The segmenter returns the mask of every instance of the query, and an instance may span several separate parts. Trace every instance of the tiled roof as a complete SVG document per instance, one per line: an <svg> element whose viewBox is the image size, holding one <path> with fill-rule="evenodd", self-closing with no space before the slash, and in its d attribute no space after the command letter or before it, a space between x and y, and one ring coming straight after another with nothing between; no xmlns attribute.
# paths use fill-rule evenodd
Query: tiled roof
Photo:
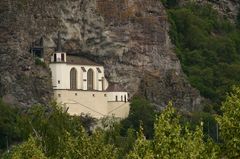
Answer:
<svg viewBox="0 0 240 159"><path fill-rule="evenodd" d="M67 63L70 64L86 65L95 66L103 66L90 60L82 57L70 55L67 55Z"/></svg>

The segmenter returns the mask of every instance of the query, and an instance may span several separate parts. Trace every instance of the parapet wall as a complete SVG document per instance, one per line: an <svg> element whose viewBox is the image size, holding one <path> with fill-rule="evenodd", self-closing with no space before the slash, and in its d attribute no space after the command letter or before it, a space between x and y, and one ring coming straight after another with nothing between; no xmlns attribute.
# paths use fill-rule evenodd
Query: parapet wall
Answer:
<svg viewBox="0 0 240 159"><path fill-rule="evenodd" d="M82 113L86 114L90 114L93 117L97 118L101 118L107 116L113 116L121 118L125 118L128 116L129 110L129 103L127 102L108 102L108 92L94 91L83 91L63 90L54 90L54 95L58 103L61 103L65 105L68 110L69 114L74 115L79 115Z"/></svg>

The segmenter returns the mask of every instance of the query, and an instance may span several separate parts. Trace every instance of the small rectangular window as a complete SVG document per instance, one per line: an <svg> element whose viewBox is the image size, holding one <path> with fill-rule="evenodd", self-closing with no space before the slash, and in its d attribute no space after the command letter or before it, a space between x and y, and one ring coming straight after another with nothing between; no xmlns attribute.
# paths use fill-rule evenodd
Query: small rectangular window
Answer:
<svg viewBox="0 0 240 159"><path fill-rule="evenodd" d="M104 94L104 97L107 97L107 94Z"/></svg>
<svg viewBox="0 0 240 159"><path fill-rule="evenodd" d="M57 62L57 56L58 55L54 54L54 62Z"/></svg>
<svg viewBox="0 0 240 159"><path fill-rule="evenodd" d="M95 97L95 94L92 94L93 97Z"/></svg>
<svg viewBox="0 0 240 159"><path fill-rule="evenodd" d="M62 62L66 61L65 60L65 57L63 53L62 52L61 57Z"/></svg>
<svg viewBox="0 0 240 159"><path fill-rule="evenodd" d="M58 80L58 84L60 84L60 80Z"/></svg>
<svg viewBox="0 0 240 159"><path fill-rule="evenodd" d="M58 94L58 97L61 97L61 94Z"/></svg>
<svg viewBox="0 0 240 159"><path fill-rule="evenodd" d="M76 96L79 94L75 93L75 97Z"/></svg>
<svg viewBox="0 0 240 159"><path fill-rule="evenodd" d="M118 96L114 97L117 99L114 100L118 101Z"/></svg>

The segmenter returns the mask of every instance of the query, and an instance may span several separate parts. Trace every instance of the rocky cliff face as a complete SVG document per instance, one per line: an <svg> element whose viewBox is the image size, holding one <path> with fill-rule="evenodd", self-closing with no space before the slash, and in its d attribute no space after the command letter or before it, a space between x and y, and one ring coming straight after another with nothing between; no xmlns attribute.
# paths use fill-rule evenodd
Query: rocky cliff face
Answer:
<svg viewBox="0 0 240 159"><path fill-rule="evenodd" d="M37 103L46 103L51 100L52 95L51 84L51 80L50 73L48 69L41 66L35 65L35 60L29 52L29 47L32 41L42 35L52 32L50 29L55 27L56 22L52 20L53 18L51 10L45 2L41 4L43 5L36 4L40 2L34 1L29 2L27 1L1 0L0 3L0 95L5 102L15 105L27 107ZM44 6L44 10L40 8ZM44 11L49 10L48 13Z"/></svg>
<svg viewBox="0 0 240 159"><path fill-rule="evenodd" d="M61 30L63 41L63 49L68 53L75 53L95 61L104 65L106 69L106 76L110 82L116 82L120 84L133 95L140 94L145 96L160 108L166 105L169 100L172 100L179 109L191 111L196 110L200 108L201 98L198 91L192 88L186 80L181 68L180 63L176 56L173 52L171 43L169 39L168 32L169 28L165 11L159 0L69 0L51 1L43 0L40 5L38 1L34 0L30 1L22 1L6 0L0 2L0 13L1 17L0 30L1 35L0 44L0 70L1 74L0 89L0 94L6 101L22 105L30 105L34 103L48 101L51 96L51 92L50 75L49 70L34 64L34 59L28 51L31 42L41 37L45 38L45 57L49 57L56 46L57 36L57 32Z"/></svg>

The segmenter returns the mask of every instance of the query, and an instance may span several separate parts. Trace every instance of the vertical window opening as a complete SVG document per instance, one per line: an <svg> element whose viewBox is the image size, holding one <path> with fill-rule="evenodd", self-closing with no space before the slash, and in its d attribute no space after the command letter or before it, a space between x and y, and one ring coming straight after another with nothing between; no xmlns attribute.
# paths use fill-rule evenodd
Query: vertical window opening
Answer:
<svg viewBox="0 0 240 159"><path fill-rule="evenodd" d="M63 53L62 52L61 57L62 62L66 61L65 60L65 57Z"/></svg>
<svg viewBox="0 0 240 159"><path fill-rule="evenodd" d="M70 72L70 89L77 89L77 72L75 68L72 68Z"/></svg>
<svg viewBox="0 0 240 159"><path fill-rule="evenodd" d="M93 75L93 70L91 69L89 69L87 73L87 89L89 90L93 90L93 86L94 82L93 84L94 80Z"/></svg>
<svg viewBox="0 0 240 159"><path fill-rule="evenodd" d="M57 62L57 56L58 55L54 54L54 62Z"/></svg>

